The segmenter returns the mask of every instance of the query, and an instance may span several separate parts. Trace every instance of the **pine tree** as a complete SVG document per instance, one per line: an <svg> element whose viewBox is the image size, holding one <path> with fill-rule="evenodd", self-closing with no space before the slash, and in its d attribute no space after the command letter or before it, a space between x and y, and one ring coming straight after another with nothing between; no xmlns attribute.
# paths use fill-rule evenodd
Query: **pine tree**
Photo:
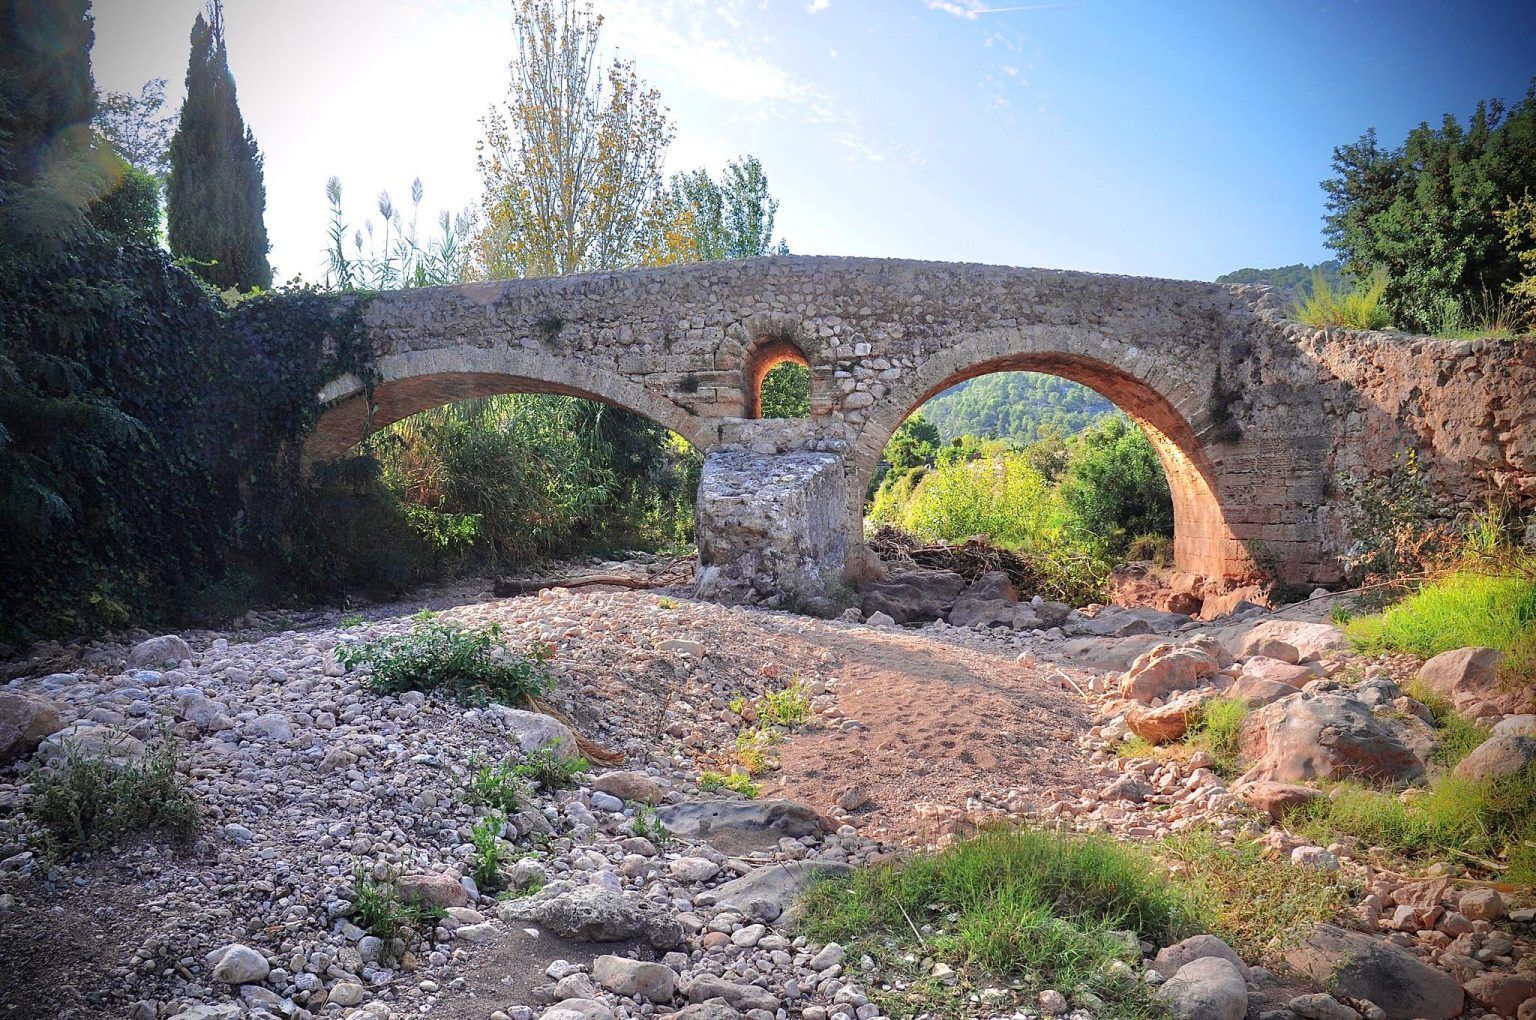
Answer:
<svg viewBox="0 0 1536 1020"><path fill-rule="evenodd" d="M251 131L244 125L237 101L235 83L228 66L221 2L213 0L205 17L199 13L192 30L186 97L170 149L171 170L167 186L168 239L172 253L193 263L194 270L217 289L270 287L272 274L267 258L268 242L263 220L265 193L261 154Z"/></svg>

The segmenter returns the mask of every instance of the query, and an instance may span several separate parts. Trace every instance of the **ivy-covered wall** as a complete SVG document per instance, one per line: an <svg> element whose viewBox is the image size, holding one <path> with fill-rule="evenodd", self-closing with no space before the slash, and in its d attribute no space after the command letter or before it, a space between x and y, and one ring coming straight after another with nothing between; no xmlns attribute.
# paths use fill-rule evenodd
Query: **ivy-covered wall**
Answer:
<svg viewBox="0 0 1536 1020"><path fill-rule="evenodd" d="M116 242L89 230L58 246L0 257L0 470L0 642L14 644L106 626L152 621L256 594L255 589L316 593L327 587L326 558L305 547L306 489L318 483L300 475L299 447L318 410L314 399L321 382L344 370L370 375L358 325L361 299L345 307L305 292L260 296L231 309L157 248Z"/></svg>

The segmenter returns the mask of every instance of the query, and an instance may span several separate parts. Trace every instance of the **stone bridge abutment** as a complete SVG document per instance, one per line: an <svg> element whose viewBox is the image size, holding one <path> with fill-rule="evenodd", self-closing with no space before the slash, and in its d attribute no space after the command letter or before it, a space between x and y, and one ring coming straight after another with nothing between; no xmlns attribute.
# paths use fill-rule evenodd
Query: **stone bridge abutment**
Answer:
<svg viewBox="0 0 1536 1020"><path fill-rule="evenodd" d="M1388 475L1411 448L1449 501L1478 502L1495 488L1519 508L1536 501L1536 345L1455 341L1310 328L1288 320L1268 289L1030 269L853 258L775 257L762 259L394 292L369 298L362 316L378 373L369 408L356 378L335 379L321 394L326 409L306 448L312 457L334 456L360 441L364 431L450 401L504 392L560 393L599 400L637 412L683 436L707 455L699 507L701 587L729 601L765 601L825 589L847 565L861 566L862 499L890 434L923 401L955 383L991 372L1025 370L1057 375L1092 387L1134 418L1150 437L1168 476L1175 503L1175 557L1181 567L1212 577L1270 572L1291 583L1333 582L1348 538L1340 479ZM785 359L806 363L813 383L809 419L755 421L762 377Z"/></svg>

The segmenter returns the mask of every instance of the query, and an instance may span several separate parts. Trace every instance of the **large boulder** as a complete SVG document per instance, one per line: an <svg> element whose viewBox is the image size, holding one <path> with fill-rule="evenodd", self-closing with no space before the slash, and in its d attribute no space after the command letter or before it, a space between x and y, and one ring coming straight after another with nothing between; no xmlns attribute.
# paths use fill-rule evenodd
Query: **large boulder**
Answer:
<svg viewBox="0 0 1536 1020"><path fill-rule="evenodd" d="M0 690L0 762L10 762L29 755L43 739L61 728L63 724L58 705L49 699L20 691Z"/></svg>
<svg viewBox="0 0 1536 1020"><path fill-rule="evenodd" d="M1256 654L1270 641L1282 642L1296 650L1301 662L1320 659L1331 653L1348 650L1350 646L1349 638L1338 628L1330 624L1287 620L1265 620L1253 626L1239 629L1226 638L1225 645L1234 657L1244 659Z"/></svg>
<svg viewBox="0 0 1536 1020"><path fill-rule="evenodd" d="M1532 693L1528 690L1520 692L1503 684L1498 672L1505 656L1499 650L1483 647L1465 647L1440 653L1426 661L1418 673L1419 682L1450 700L1456 707L1463 710L1481 703L1490 704L1506 715L1530 710L1533 706Z"/></svg>
<svg viewBox="0 0 1536 1020"><path fill-rule="evenodd" d="M862 610L866 616L879 612L885 613L897 623L925 622L943 618L950 613L966 584L963 576L952 571L920 568L890 570L884 579L867 583L861 588Z"/></svg>
<svg viewBox="0 0 1536 1020"><path fill-rule="evenodd" d="M565 724L546 714L511 708L504 705L490 705L483 710L486 717L494 721L518 746L522 752L527 753L548 748L555 748L573 757L579 754L576 734Z"/></svg>
<svg viewBox="0 0 1536 1020"><path fill-rule="evenodd" d="M554 892L553 887L532 896L508 901L501 905L500 914L503 920L535 923L564 938L595 942L615 942L642 938L657 949L671 949L682 941L683 933L680 925L670 915L654 910L642 899L596 886L581 886Z"/></svg>
<svg viewBox="0 0 1536 1020"><path fill-rule="evenodd" d="M608 991L623 997L640 997L654 1003L669 1003L675 994L677 974L671 968L659 963L639 961L612 955L597 957L592 966L592 976L596 983Z"/></svg>
<svg viewBox="0 0 1536 1020"><path fill-rule="evenodd" d="M1345 694L1319 694L1299 693L1257 709L1246 720L1240 735L1240 753L1257 763L1240 779L1245 783L1263 780L1292 783L1315 779L1332 780L1351 778L1378 784L1392 784L1416 780L1424 775L1425 763L1413 750L1414 735L1404 723L1375 715L1364 703Z"/></svg>
<svg viewBox="0 0 1536 1020"><path fill-rule="evenodd" d="M1457 776L1478 781L1487 781L1505 778L1522 771L1536 762L1536 737L1515 733L1492 736L1476 748L1457 765L1454 771Z"/></svg>
<svg viewBox="0 0 1536 1020"><path fill-rule="evenodd" d="M1176 647L1170 644L1161 644L1138 657L1122 678L1120 689L1121 697L1146 704L1172 693L1192 689L1222 669L1220 661L1208 651L1196 646Z"/></svg>
<svg viewBox="0 0 1536 1020"><path fill-rule="evenodd" d="M130 651L127 657L128 666L134 668L160 668L168 666L174 667L193 656L188 642L176 635L163 635L148 639L135 645Z"/></svg>
<svg viewBox="0 0 1536 1020"><path fill-rule="evenodd" d="M1192 691L1173 698L1165 705L1153 708L1134 702L1125 717L1128 726L1136 735L1154 746L1178 741L1199 718L1202 705L1206 699L1201 693Z"/></svg>
<svg viewBox="0 0 1536 1020"><path fill-rule="evenodd" d="M146 750L143 742L127 732L107 725L88 721L79 721L48 735L38 746L37 754L46 762L55 763L70 754L83 758L99 758L114 762L125 762L141 758Z"/></svg>
<svg viewBox="0 0 1536 1020"><path fill-rule="evenodd" d="M610 771L599 776L591 782L593 789L624 800L653 806L661 802L665 792L663 786L654 778L644 773L632 771Z"/></svg>
<svg viewBox="0 0 1536 1020"><path fill-rule="evenodd" d="M1195 935L1160 950L1154 960L1153 967L1165 976L1172 975L1194 960L1212 957L1223 959L1233 964L1245 981L1250 977L1250 969L1236 952L1220 938L1214 935L1204 933Z"/></svg>
<svg viewBox="0 0 1536 1020"><path fill-rule="evenodd" d="M948 614L948 622L956 627L1004 625L1013 626L1018 615L1019 597L1007 575L1001 571L993 571L985 574L959 594Z"/></svg>
<svg viewBox="0 0 1536 1020"><path fill-rule="evenodd" d="M1301 943L1283 953L1290 968L1331 994L1369 1000L1382 1009L1389 1020L1449 1020L1463 1012L1464 992L1453 976L1425 964L1408 951L1382 939L1319 923Z"/></svg>
<svg viewBox="0 0 1536 1020"><path fill-rule="evenodd" d="M1261 707L1297 693L1297 688L1287 683L1251 676L1245 673L1241 675L1223 692L1224 696L1239 700L1250 708Z"/></svg>
<svg viewBox="0 0 1536 1020"><path fill-rule="evenodd" d="M1156 991L1155 996L1174 1020L1243 1020L1247 1012L1248 1000L1246 981L1231 960L1213 956L1197 958L1183 966Z"/></svg>
<svg viewBox="0 0 1536 1020"><path fill-rule="evenodd" d="M1317 676L1316 672L1306 666L1287 663L1279 659L1261 655L1256 655L1247 659L1242 666L1242 676L1285 684L1295 689L1299 689Z"/></svg>
<svg viewBox="0 0 1536 1020"><path fill-rule="evenodd" d="M707 842L723 853L737 854L775 848L781 838L797 839L836 830L835 824L808 805L788 800L761 800L751 801L708 799L681 802L659 808L657 815L662 824L674 834Z"/></svg>
<svg viewBox="0 0 1536 1020"><path fill-rule="evenodd" d="M419 904L425 907L442 908L462 907L468 905L468 894L458 876L446 873L442 874L422 873L399 876L393 883L395 893L402 901Z"/></svg>
<svg viewBox="0 0 1536 1020"><path fill-rule="evenodd" d="M1282 822L1287 814L1325 796L1323 792L1317 789L1297 784L1268 781L1257 781L1238 784L1231 789L1232 794L1257 811L1267 815L1276 822Z"/></svg>
<svg viewBox="0 0 1536 1020"><path fill-rule="evenodd" d="M795 919L797 898L815 880L849 874L852 870L849 865L833 861L807 860L777 863L757 868L738 878L695 896L695 902L703 906L717 906L733 909L756 921L788 923Z"/></svg>

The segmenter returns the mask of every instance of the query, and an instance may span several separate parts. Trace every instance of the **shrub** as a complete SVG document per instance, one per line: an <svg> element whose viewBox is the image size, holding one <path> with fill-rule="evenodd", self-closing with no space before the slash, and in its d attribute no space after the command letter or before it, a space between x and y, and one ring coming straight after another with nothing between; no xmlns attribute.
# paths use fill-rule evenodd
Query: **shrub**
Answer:
<svg viewBox="0 0 1536 1020"><path fill-rule="evenodd" d="M429 620L417 622L410 633L336 648L337 660L349 669L362 664L372 668L366 684L371 691L383 694L416 691L444 694L464 701L516 703L550 691L554 679L547 666L551 651L545 646L533 645L527 655L515 655L499 643L500 628L494 624L481 629L467 630Z"/></svg>
<svg viewBox="0 0 1536 1020"><path fill-rule="evenodd" d="M1072 455L1060 490L1065 506L1082 530L1103 540L1113 554L1124 553L1133 535L1173 535L1173 511L1171 494L1161 462L1148 436L1124 417L1116 415L1076 437L1070 445Z"/></svg>
<svg viewBox="0 0 1536 1020"><path fill-rule="evenodd" d="M1239 739L1243 725L1249 713L1248 705L1240 699L1219 697L1208 700L1202 707L1200 718L1189 739L1192 744L1210 753L1217 761L1216 771L1229 778L1239 773Z"/></svg>
<svg viewBox="0 0 1536 1020"><path fill-rule="evenodd" d="M1131 539L1126 548L1125 557L1127 561L1150 561L1159 566L1168 566L1173 564L1173 541L1171 536L1163 534L1141 534Z"/></svg>
<svg viewBox="0 0 1536 1020"><path fill-rule="evenodd" d="M43 831L44 852L66 854L80 850L100 850L124 835L157 829L182 840L194 831L199 817L198 804L177 771L178 757L172 738L165 736L138 761L124 761L113 757L110 748L99 754L85 754L66 741L62 758L56 765L38 767L31 775L32 794L24 807L29 818Z"/></svg>
<svg viewBox="0 0 1536 1020"><path fill-rule="evenodd" d="M737 793L749 799L755 799L760 792L760 787L747 775L739 773L731 773L725 774L706 770L698 776L698 786L702 793L723 789Z"/></svg>
<svg viewBox="0 0 1536 1020"><path fill-rule="evenodd" d="M394 874L383 881L376 881L360 863L354 865L354 881L351 918L357 926L386 941L414 936L424 924L446 915L444 909L401 900L393 886Z"/></svg>
<svg viewBox="0 0 1536 1020"><path fill-rule="evenodd" d="M515 766L512 771L517 777L537 783L545 790L559 789L571 786L590 769L590 761L579 755L569 755L560 750L557 743L529 752L522 763Z"/></svg>
<svg viewBox="0 0 1536 1020"><path fill-rule="evenodd" d="M1315 326L1329 326L1359 329L1381 329L1390 325L1390 316L1384 300L1388 284L1386 273L1376 273L1367 283L1354 285L1349 291L1338 290L1320 273L1314 276L1311 293L1300 300L1294 308L1295 317L1304 323Z"/></svg>
<svg viewBox="0 0 1536 1020"><path fill-rule="evenodd" d="M471 841L474 851L471 868L471 875L479 889L485 892L495 892L505 884L500 869L506 858L506 848L500 837L506 820L500 812L493 812L474 824L471 831Z"/></svg>
<svg viewBox="0 0 1536 1020"><path fill-rule="evenodd" d="M1455 765L1489 737L1489 731L1479 726L1456 711L1450 699L1415 679L1405 686L1405 693L1426 706L1429 711L1439 745L1432 758L1434 763L1447 768Z"/></svg>
<svg viewBox="0 0 1536 1020"><path fill-rule="evenodd" d="M527 778L512 767L501 764L490 764L480 765L473 759L470 764L472 769L467 797L469 803L489 806L507 814L514 814L525 806L532 791Z"/></svg>
<svg viewBox="0 0 1536 1020"><path fill-rule="evenodd" d="M1144 1003L1145 984L1115 980L1109 965L1117 959L1133 963L1140 959L1136 944L1118 933L1125 929L1163 946L1197 930L1195 903L1181 890L1169 885L1156 862L1143 852L1103 837L1084 837L991 829L935 855L915 856L894 865L867 869L812 885L805 899L807 934L816 941L840 940L899 967L903 955L926 956L1047 987L1089 990L1108 1002L1115 1016L1136 1015Z"/></svg>
<svg viewBox="0 0 1536 1020"><path fill-rule="evenodd" d="M811 715L810 695L802 681L797 680L781 690L768 692L754 702L758 718L769 724L790 727L804 723Z"/></svg>
<svg viewBox="0 0 1536 1020"><path fill-rule="evenodd" d="M800 362L784 361L770 369L763 378L759 394L759 418L800 418L808 416L810 411L811 382L809 368Z"/></svg>

